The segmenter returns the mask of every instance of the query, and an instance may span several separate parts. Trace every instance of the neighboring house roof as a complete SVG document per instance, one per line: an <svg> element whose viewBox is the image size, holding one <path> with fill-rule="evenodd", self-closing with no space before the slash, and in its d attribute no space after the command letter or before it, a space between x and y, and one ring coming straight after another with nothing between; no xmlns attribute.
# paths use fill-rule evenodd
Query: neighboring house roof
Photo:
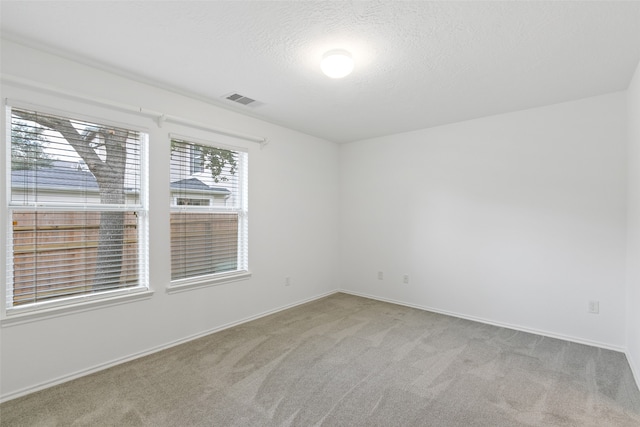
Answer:
<svg viewBox="0 0 640 427"><path fill-rule="evenodd" d="M196 178L190 178L171 182L171 189L176 189L189 190L201 192L207 192L219 194L224 194L228 195L231 194L230 190L226 188L222 187L216 187L210 186L206 184L200 180Z"/></svg>
<svg viewBox="0 0 640 427"><path fill-rule="evenodd" d="M90 172L86 171L68 168L41 168L37 169L21 170L12 171L11 178L11 182L12 188L28 188L34 185L41 189L60 190L76 190L85 189L98 191L98 186L95 177Z"/></svg>
<svg viewBox="0 0 640 427"><path fill-rule="evenodd" d="M11 178L11 182L12 188L18 189L23 188L27 188L35 186L40 189L64 191L83 190L98 191L99 187L93 174L88 171L69 168L38 168L40 169L18 170L12 171ZM229 195L231 194L230 190L226 188L209 186L203 182L196 178L190 178L171 182L171 189L202 193ZM127 188L126 191L136 191L131 188Z"/></svg>
<svg viewBox="0 0 640 427"><path fill-rule="evenodd" d="M56 159L51 161L50 168L58 169L61 168L66 168L78 170L83 170L87 171L88 170L84 161L82 160L71 161L67 160L62 160Z"/></svg>

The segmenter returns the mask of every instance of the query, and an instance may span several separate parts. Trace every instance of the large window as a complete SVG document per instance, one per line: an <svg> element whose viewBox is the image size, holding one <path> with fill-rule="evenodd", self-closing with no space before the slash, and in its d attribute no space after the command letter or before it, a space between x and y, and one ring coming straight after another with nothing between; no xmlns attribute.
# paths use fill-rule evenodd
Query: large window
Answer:
<svg viewBox="0 0 640 427"><path fill-rule="evenodd" d="M7 310L31 308L108 296L147 286L147 218L145 153L148 135L134 130L108 124L39 112L30 109L8 108L7 119L10 144L8 179L11 194L8 198L7 291Z"/></svg>
<svg viewBox="0 0 640 427"><path fill-rule="evenodd" d="M191 282L214 281L218 278L241 275L248 272L247 193L247 153L239 149L233 149L190 141L174 137L171 141L171 221L171 277L174 285ZM193 164L201 166L194 169Z"/></svg>

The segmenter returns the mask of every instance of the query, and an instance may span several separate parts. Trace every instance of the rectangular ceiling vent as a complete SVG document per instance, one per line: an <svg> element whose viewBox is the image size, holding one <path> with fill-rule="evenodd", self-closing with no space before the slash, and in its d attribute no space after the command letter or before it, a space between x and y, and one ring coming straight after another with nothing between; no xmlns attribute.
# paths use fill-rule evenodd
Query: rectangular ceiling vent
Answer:
<svg viewBox="0 0 640 427"><path fill-rule="evenodd" d="M235 92L229 94L223 95L223 98L232 102L246 106L255 107L264 104L260 102L248 97Z"/></svg>

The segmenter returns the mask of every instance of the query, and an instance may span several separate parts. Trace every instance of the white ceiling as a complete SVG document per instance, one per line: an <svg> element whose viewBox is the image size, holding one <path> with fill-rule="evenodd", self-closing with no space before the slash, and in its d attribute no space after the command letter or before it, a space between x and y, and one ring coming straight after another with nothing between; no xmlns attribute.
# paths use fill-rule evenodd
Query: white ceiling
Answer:
<svg viewBox="0 0 640 427"><path fill-rule="evenodd" d="M346 142L429 127L479 117L555 103L626 89L640 58L640 2L538 1L409 2L389 1L352 2L180 1L1 1L0 5L2 36L59 52L76 59L184 93L273 122L336 142ZM324 51L337 48L349 49L356 61L355 72L340 81L323 76L318 65ZM264 103L257 107L235 107L220 97L234 91Z"/></svg>

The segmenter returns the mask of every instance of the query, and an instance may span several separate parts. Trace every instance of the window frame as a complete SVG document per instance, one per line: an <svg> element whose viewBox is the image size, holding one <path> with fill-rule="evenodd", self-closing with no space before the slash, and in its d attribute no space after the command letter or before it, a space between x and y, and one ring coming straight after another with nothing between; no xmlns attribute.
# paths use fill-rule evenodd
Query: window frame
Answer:
<svg viewBox="0 0 640 427"><path fill-rule="evenodd" d="M75 104L72 109L63 110L35 104L7 99L3 104L4 112L2 116L3 138L5 145L4 156L5 172L2 177L5 181L5 190L2 202L7 213L6 218L2 225L5 238L0 252L6 267L0 292L0 320L2 325L29 322L43 318L54 317L68 313L88 310L97 307L126 303L136 300L149 298L154 294L150 288L149 277L149 144L150 134L148 128L106 118L101 114L91 115L77 112L82 109L82 103ZM140 137L139 147L140 155L138 172L140 177L139 202L134 205L124 205L117 207L101 204L41 202L20 205L12 203L13 194L11 157L12 139L12 109L20 109L103 125L119 127L139 133ZM42 212L40 211L59 212L74 210L83 209L97 212L109 210L136 212L137 218L137 284L131 287L110 289L96 292L57 297L50 300L38 301L16 306L11 305L13 293L13 267L14 261L12 212L29 211Z"/></svg>
<svg viewBox="0 0 640 427"><path fill-rule="evenodd" d="M171 194L169 205L170 214L183 212L204 213L238 213L238 228L237 239L238 245L237 249L238 269L232 271L215 273L176 279L171 279L167 289L168 293L180 292L200 288L224 284L248 279L252 275L249 265L249 247L248 230L249 226L248 219L249 214L248 203L248 176L249 148L217 142L214 138L206 139L170 133L168 138L169 144L169 150L174 141L188 144L209 146L215 148L232 151L240 155L240 160L238 166L238 184L237 188L239 203L239 207L215 206L215 201L211 199L211 204L207 206L178 205L177 201L181 196ZM169 173L171 176L171 157L170 155ZM195 147L191 146L189 152L193 152ZM170 236L170 251L172 246ZM208 170L204 167L203 172Z"/></svg>

